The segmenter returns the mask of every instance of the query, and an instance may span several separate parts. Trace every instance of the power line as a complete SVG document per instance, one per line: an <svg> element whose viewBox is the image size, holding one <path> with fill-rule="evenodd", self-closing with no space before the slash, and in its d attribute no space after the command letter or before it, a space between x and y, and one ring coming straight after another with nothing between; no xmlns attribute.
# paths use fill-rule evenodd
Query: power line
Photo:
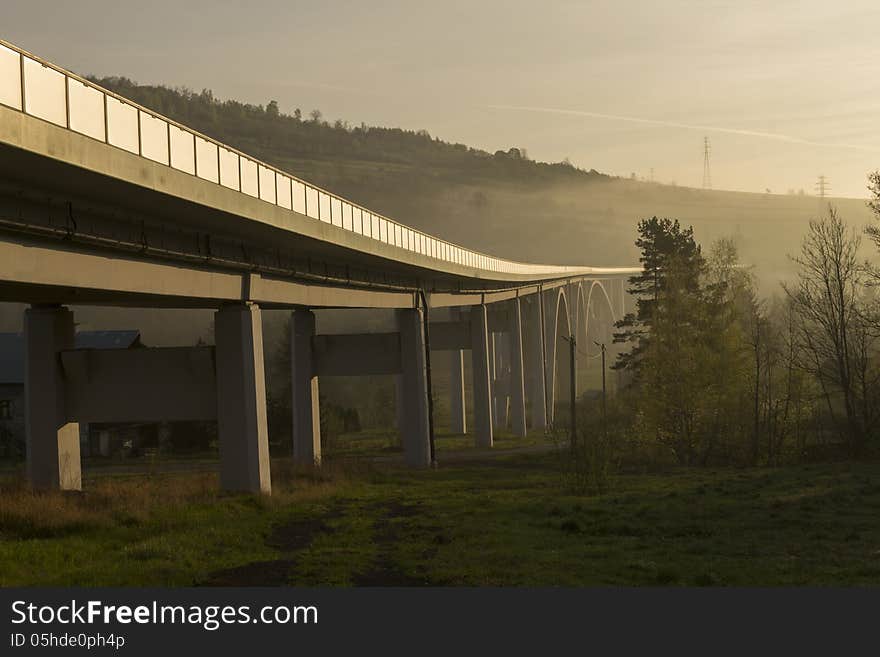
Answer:
<svg viewBox="0 0 880 657"><path fill-rule="evenodd" d="M577 347L577 352L581 355L588 359L593 360L601 357L601 351L597 351L596 353L592 354L588 353Z"/></svg>
<svg viewBox="0 0 880 657"><path fill-rule="evenodd" d="M825 193L831 189L830 184L827 179L825 175L820 175L814 187L815 188L820 199L824 199L827 194Z"/></svg>

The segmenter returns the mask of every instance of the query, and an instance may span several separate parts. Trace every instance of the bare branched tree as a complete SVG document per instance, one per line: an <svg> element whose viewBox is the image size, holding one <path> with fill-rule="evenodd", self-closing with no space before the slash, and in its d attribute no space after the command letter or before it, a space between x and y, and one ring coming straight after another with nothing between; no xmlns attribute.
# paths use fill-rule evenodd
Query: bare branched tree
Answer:
<svg viewBox="0 0 880 657"><path fill-rule="evenodd" d="M876 336L869 321L864 298L866 271L858 256L860 236L848 228L832 206L827 216L810 222L809 231L803 242L800 255L793 258L799 270L797 282L784 287L799 318L800 366L814 376L820 385L830 415L839 433L846 441L853 455L860 454L875 423L877 408L873 391L878 378L871 357L876 351Z"/></svg>

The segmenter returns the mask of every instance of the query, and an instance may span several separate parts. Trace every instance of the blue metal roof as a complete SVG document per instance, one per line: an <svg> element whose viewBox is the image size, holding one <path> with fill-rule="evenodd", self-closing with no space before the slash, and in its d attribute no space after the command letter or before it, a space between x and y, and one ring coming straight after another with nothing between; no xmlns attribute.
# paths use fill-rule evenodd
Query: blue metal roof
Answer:
<svg viewBox="0 0 880 657"><path fill-rule="evenodd" d="M140 335L139 330L117 330L115 331L81 331L76 334L75 344L75 348L80 349L124 349L132 347L139 341Z"/></svg>
<svg viewBox="0 0 880 657"><path fill-rule="evenodd" d="M0 384L24 384L24 341L22 333L0 333ZM75 340L75 349L123 349L130 348L138 344L140 339L140 334L138 330L120 330L116 331L85 331L77 332Z"/></svg>

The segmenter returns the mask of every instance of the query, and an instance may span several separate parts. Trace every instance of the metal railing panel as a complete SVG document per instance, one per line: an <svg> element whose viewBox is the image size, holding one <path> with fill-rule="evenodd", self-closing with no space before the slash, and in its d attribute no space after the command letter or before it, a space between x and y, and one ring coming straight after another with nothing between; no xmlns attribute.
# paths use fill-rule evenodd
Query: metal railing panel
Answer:
<svg viewBox="0 0 880 657"><path fill-rule="evenodd" d="M170 134L169 145L170 143L171 166L176 169L191 175L195 175L195 143L193 135L174 125L170 125L169 130Z"/></svg>
<svg viewBox="0 0 880 657"><path fill-rule="evenodd" d="M17 52L0 44L0 103L18 110L22 110L22 101L21 94L22 90L21 77L21 55Z"/></svg>
<svg viewBox="0 0 880 657"><path fill-rule="evenodd" d="M281 207L290 210L292 209L291 184L291 179L285 175L277 174L276 177L276 184L277 204Z"/></svg>
<svg viewBox="0 0 880 657"><path fill-rule="evenodd" d="M25 56L23 65L24 79L24 112L63 127L67 127L65 76L57 71Z"/></svg>
<svg viewBox="0 0 880 657"><path fill-rule="evenodd" d="M306 188L304 184L298 180L292 179L292 207L293 211L306 215Z"/></svg>
<svg viewBox="0 0 880 657"><path fill-rule="evenodd" d="M331 200L330 204L331 210L331 223L336 226L343 227L342 202L337 198L331 196Z"/></svg>
<svg viewBox="0 0 880 657"><path fill-rule="evenodd" d="M241 192L239 162L239 156L234 151L221 147L219 150L219 174L220 184L226 187Z"/></svg>
<svg viewBox="0 0 880 657"><path fill-rule="evenodd" d="M139 142L138 111L135 107L108 96L106 100L107 126L107 142L113 145L135 154L140 154Z"/></svg>
<svg viewBox="0 0 880 657"><path fill-rule="evenodd" d="M354 230L353 221L353 215L352 206L348 203L342 202L342 227L347 230L352 231Z"/></svg>
<svg viewBox="0 0 880 657"><path fill-rule="evenodd" d="M258 165L252 160L243 157L239 157L241 188L242 192L253 197L259 198Z"/></svg>
<svg viewBox="0 0 880 657"><path fill-rule="evenodd" d="M70 129L103 142L106 141L106 128L104 112L104 94L98 90L73 79L68 79L68 88Z"/></svg>
<svg viewBox="0 0 880 657"><path fill-rule="evenodd" d="M307 215L312 218L319 219L319 213L320 209L319 204L319 194L317 189L307 185L305 186L306 196L306 203Z"/></svg>
<svg viewBox="0 0 880 657"><path fill-rule="evenodd" d="M196 156L196 175L200 178L219 184L219 154L217 145L199 136L195 137L196 144L195 148Z"/></svg>
<svg viewBox="0 0 880 657"><path fill-rule="evenodd" d="M141 154L147 158L165 165L169 165L169 154L168 125L165 121L140 111L139 115L141 142Z"/></svg>
<svg viewBox="0 0 880 657"><path fill-rule="evenodd" d="M332 223L331 204L331 197L326 193L319 191L318 194L318 211L320 220L328 223Z"/></svg>
<svg viewBox="0 0 880 657"><path fill-rule="evenodd" d="M276 204L276 188L275 171L266 166L259 164L259 197L263 200L273 204Z"/></svg>

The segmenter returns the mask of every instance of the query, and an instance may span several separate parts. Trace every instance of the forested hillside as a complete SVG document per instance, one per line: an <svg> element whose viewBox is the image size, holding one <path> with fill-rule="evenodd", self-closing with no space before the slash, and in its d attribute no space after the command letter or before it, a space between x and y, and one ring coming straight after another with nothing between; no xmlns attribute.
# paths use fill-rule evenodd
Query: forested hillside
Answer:
<svg viewBox="0 0 880 657"><path fill-rule="evenodd" d="M551 164L532 161L519 149L513 148L493 154L458 143L449 143L422 130L417 131L364 125L353 126L342 120L326 121L319 110L312 110L306 118L298 107L291 115L280 112L276 101L270 101L265 107L232 100L219 101L209 89L196 93L186 89L139 85L124 77L91 78L99 84L160 113L278 166L297 160L357 161L381 164L390 167L417 167L432 176L449 182L504 181L517 180L529 184L593 179L604 175L594 171L584 171L564 162Z"/></svg>

